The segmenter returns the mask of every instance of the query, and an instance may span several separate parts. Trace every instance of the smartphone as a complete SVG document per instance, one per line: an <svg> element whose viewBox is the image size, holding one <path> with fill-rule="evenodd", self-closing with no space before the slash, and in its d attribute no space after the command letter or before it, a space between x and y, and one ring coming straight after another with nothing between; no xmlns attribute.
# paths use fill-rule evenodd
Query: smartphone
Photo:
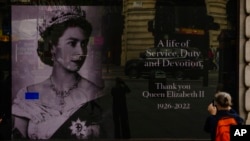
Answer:
<svg viewBox="0 0 250 141"><path fill-rule="evenodd" d="M215 100L212 100L212 105L215 106Z"/></svg>

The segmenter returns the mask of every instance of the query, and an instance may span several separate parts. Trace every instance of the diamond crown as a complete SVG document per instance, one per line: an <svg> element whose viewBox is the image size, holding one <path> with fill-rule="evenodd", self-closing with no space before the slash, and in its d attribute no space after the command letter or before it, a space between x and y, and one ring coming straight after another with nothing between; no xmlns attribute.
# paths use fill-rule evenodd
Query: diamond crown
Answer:
<svg viewBox="0 0 250 141"><path fill-rule="evenodd" d="M60 8L57 7L50 12L49 15L51 15L50 19L46 14L43 18L41 23L38 28L39 31L41 36L42 36L44 32L45 32L47 28L53 26L51 25L62 23L71 19L82 18L84 18L85 20L86 16L85 11L83 10L78 6L66 6L68 7Z"/></svg>

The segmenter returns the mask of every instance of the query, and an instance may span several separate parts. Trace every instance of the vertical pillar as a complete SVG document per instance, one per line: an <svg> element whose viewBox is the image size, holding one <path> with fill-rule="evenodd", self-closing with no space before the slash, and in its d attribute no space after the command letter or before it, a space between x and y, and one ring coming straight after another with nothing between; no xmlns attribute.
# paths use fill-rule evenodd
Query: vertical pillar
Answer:
<svg viewBox="0 0 250 141"><path fill-rule="evenodd" d="M241 36L240 34L240 41L241 41L245 44L242 45L244 46L242 54L239 54L244 58L241 63L240 61L240 66L244 67L244 73L242 78L243 78L245 89L243 86L242 89L246 91L244 91L242 97L243 97L242 100L244 99L244 101L242 101L242 105L244 104L245 109L243 109L244 112L245 110L247 115L246 118L246 124L250 124L250 102L249 104L250 98L250 56L249 58L250 50L250 0L245 0L245 3L243 2L240 3L241 6L240 9L245 9L245 11L240 12L240 17L245 20L244 21L243 25L239 26L242 27L245 31L241 33L245 33L245 36ZM244 13L245 12L247 13Z"/></svg>

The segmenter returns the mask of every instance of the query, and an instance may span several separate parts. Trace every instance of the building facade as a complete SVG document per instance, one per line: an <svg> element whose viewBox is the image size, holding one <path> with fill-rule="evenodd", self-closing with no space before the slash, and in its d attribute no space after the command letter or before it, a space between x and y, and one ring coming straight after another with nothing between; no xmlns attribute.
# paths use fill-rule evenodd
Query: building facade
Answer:
<svg viewBox="0 0 250 141"><path fill-rule="evenodd" d="M125 65L126 61L130 59L137 58L139 57L139 53L143 51L148 48L153 47L154 43L154 38L152 33L148 31L148 21L154 19L155 9L155 0L142 0L138 1L132 0L123 0L123 6L124 24L124 28L122 38L122 45L121 66Z"/></svg>
<svg viewBox="0 0 250 141"><path fill-rule="evenodd" d="M154 20L155 16L155 8L156 0L139 0L141 1L133 0L123 0L123 12L124 18L124 28L122 38L122 47L121 66L125 65L126 61L137 58L139 57L139 53L145 50L145 49L154 47L154 37L152 33L148 31L148 20ZM204 0L207 8L207 14L214 18L214 22L219 24L220 28L219 30L210 30L209 33L210 38L209 45L210 48L215 51L219 47L219 43L217 38L222 30L231 28L227 20L226 11L226 6L227 0Z"/></svg>

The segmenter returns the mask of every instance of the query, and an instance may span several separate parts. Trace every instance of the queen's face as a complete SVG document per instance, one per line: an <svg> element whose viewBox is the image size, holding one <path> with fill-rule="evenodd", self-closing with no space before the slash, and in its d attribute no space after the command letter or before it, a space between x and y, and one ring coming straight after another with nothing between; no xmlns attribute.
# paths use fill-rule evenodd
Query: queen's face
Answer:
<svg viewBox="0 0 250 141"><path fill-rule="evenodd" d="M58 67L61 67L69 71L77 71L80 69L84 62L87 54L87 45L88 39L85 35L83 29L82 29L78 27L69 27L64 31L63 35L59 38L58 43L57 45L53 46L52 51L55 57L54 60L54 65Z"/></svg>

